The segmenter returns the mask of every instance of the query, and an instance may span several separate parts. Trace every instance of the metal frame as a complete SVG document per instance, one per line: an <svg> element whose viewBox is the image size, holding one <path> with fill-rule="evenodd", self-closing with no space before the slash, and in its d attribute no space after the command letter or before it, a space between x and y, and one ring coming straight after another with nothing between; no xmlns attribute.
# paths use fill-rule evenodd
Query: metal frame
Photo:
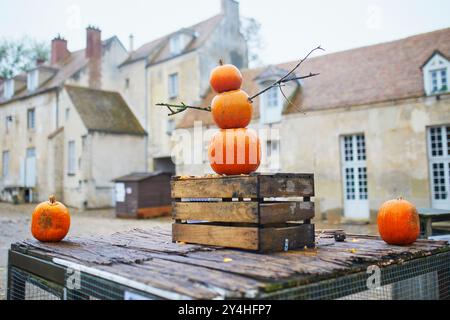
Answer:
<svg viewBox="0 0 450 320"><path fill-rule="evenodd" d="M78 290L69 290L66 285L67 281L67 270L77 263L66 261L66 266L33 253L22 252L13 249L9 250L7 296L8 301L12 299L12 270L16 270L52 283L57 287L61 287L63 291L59 296L66 300L77 300L93 298L100 299L126 299L126 293L147 299L180 299L187 298L161 291L159 296L158 289L154 288L154 294L140 290L132 285L127 286L102 275L100 270L98 274L86 272L90 267L81 268L81 283L87 283ZM380 286L393 285L392 298L397 299L404 299L400 281L417 279L417 277L433 274L437 282L436 288L439 299L450 299L450 251L408 261L401 265L394 265L380 268ZM362 264L360 272L331 279L323 279L315 283L288 288L261 295L256 298L265 299L339 299L368 291L367 281L370 274L366 272L367 266ZM91 294L90 288L107 288L103 290L98 290L99 295ZM13 291L23 292L22 298L25 299L25 287L16 289ZM40 288L47 290L38 284L31 282Z"/></svg>

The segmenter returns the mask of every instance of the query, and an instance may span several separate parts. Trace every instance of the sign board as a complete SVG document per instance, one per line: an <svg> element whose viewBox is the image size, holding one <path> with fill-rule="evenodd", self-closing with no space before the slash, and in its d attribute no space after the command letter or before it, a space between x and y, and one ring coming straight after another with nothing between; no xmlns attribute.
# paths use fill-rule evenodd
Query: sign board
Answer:
<svg viewBox="0 0 450 320"><path fill-rule="evenodd" d="M115 191L116 197L115 196L116 202L124 202L125 200L125 184L123 183L116 183L115 187Z"/></svg>

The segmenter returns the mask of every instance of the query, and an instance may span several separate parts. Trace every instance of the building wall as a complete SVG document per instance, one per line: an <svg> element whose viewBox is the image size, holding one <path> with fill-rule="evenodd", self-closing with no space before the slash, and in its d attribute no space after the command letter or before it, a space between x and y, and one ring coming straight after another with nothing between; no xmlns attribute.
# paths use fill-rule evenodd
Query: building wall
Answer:
<svg viewBox="0 0 450 320"><path fill-rule="evenodd" d="M166 108L156 106L157 103L166 102L176 104L183 102L187 104L194 104L200 100L200 86L199 57L196 51L150 67L147 72L148 72L149 101L148 105L149 121L149 126L147 129L149 133L149 170L153 171L153 158L166 157L170 156L171 146L171 136L167 134L168 122L170 119ZM178 73L179 81L179 96L175 99L169 99L168 92L168 87L169 75ZM177 122L183 115L181 114L172 118Z"/></svg>
<svg viewBox="0 0 450 320"><path fill-rule="evenodd" d="M343 214L343 188L342 184L340 139L341 135L364 133L366 142L369 201L372 221L380 205L385 201L401 196L411 201L418 207L431 207L430 180L429 176L427 146L427 127L432 126L450 124L450 94L438 100L434 97L414 99L376 105L371 105L312 112L284 116L281 123L272 127L279 130L280 142L281 172L315 173L316 199L319 213L330 214ZM210 172L209 164L199 165L177 165L177 175L201 175ZM201 141L201 135L197 135L196 140ZM193 129L188 130L193 138ZM258 124L254 122L252 126L256 128ZM177 130L177 134L184 131Z"/></svg>
<svg viewBox="0 0 450 320"><path fill-rule="evenodd" d="M118 69L120 72L120 77L116 80L118 83L118 90L122 95L140 123L145 129L145 113L146 81L145 82L146 74L146 60L144 59L123 66ZM127 88L126 84L127 79L129 80L129 84Z"/></svg>
<svg viewBox="0 0 450 320"><path fill-rule="evenodd" d="M144 157L145 145L144 136L123 135L109 134L95 132L90 134L91 148L90 153L91 157L90 161L91 167L91 178L86 188L86 199L88 208L96 208L111 207L115 205L114 200L114 186L113 179L135 172L143 172L145 164Z"/></svg>
<svg viewBox="0 0 450 320"><path fill-rule="evenodd" d="M24 166L27 148L35 148L36 152L36 186L42 186L42 189L36 188L35 200L40 201L48 198L47 192L50 181L47 175L48 153L48 135L55 130L55 113L57 100L55 90L47 93L39 95L23 100L19 100L0 106L0 152L9 151L10 155L9 168L9 175L6 181L0 176L0 190L7 186L24 186ZM27 129L27 111L32 108L35 108L35 129ZM9 125L9 130L7 133L5 117L12 116L14 121Z"/></svg>

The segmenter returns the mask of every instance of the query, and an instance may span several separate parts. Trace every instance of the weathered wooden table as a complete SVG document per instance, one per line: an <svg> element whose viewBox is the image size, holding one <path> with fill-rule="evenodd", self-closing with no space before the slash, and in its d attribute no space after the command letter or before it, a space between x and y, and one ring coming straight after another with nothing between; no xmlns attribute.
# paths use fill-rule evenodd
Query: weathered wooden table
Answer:
<svg viewBox="0 0 450 320"><path fill-rule="evenodd" d="M433 222L437 222L450 221L450 210L445 210L429 208L419 208L418 210L421 226L422 233L421 236L425 239L427 239L433 235L433 231L432 224Z"/></svg>
<svg viewBox="0 0 450 320"><path fill-rule="evenodd" d="M320 231L316 233L317 248L313 249L285 252L266 255L220 248L172 243L170 230L159 228L145 231L135 230L106 237L86 238L71 238L59 244L43 244L30 239L12 245L9 255L8 280L8 299L233 299L237 298L252 299L438 299L448 299L450 278L450 246L444 241L420 240L408 247L389 246L375 236L347 235L346 242L335 242L334 231Z"/></svg>

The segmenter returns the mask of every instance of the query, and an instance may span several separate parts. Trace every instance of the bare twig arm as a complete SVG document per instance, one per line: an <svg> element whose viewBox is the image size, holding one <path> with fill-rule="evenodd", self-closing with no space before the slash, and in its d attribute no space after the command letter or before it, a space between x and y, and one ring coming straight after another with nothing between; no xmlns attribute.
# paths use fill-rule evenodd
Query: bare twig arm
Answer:
<svg viewBox="0 0 450 320"><path fill-rule="evenodd" d="M291 78L290 77L301 65L302 63L308 59L311 55L313 53L318 50L320 50L324 51L324 50L320 45L309 52L304 58L300 60L298 64L284 76L282 78L275 82L271 85L257 93L249 98L249 99L252 103L254 99L260 95L268 91L274 87L278 87L281 83L285 83L290 81L309 78L312 77L319 75L310 73L308 76Z"/></svg>
<svg viewBox="0 0 450 320"><path fill-rule="evenodd" d="M201 107L191 106L187 105L182 102L180 105L171 104L165 103L159 103L155 105L158 106L167 107L171 113L170 112L169 116L172 116L183 112L187 110L187 109L191 109L209 112L211 112L211 107Z"/></svg>

